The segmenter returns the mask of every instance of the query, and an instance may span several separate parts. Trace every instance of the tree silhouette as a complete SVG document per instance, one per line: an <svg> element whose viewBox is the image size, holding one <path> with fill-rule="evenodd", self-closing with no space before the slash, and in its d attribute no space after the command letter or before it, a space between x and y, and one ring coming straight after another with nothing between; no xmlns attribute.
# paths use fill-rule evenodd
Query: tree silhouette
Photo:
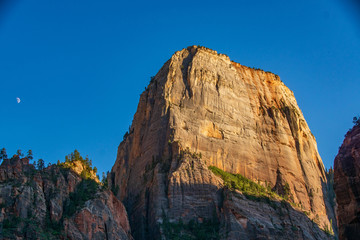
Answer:
<svg viewBox="0 0 360 240"><path fill-rule="evenodd" d="M16 153L16 155L18 155L20 157L24 156L24 155L20 149L18 149Z"/></svg>
<svg viewBox="0 0 360 240"><path fill-rule="evenodd" d="M34 159L33 158L33 154L31 148L29 151L28 149L27 158L30 160Z"/></svg>
<svg viewBox="0 0 360 240"><path fill-rule="evenodd" d="M4 160L7 159L7 155L6 150L5 148L2 148L0 152L0 160Z"/></svg>
<svg viewBox="0 0 360 240"><path fill-rule="evenodd" d="M359 126L360 124L360 117L353 117L353 121L354 125Z"/></svg>
<svg viewBox="0 0 360 240"><path fill-rule="evenodd" d="M45 164L43 159L39 159L37 162L37 169L41 171L45 168Z"/></svg>

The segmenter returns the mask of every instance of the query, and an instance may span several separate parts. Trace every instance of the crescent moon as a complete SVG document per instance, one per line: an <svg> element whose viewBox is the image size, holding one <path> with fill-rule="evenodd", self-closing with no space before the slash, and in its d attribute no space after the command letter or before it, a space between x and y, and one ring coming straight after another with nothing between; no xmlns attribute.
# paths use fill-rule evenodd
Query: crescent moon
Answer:
<svg viewBox="0 0 360 240"><path fill-rule="evenodd" d="M17 103L20 103L21 102L20 98L17 97L16 99Z"/></svg>

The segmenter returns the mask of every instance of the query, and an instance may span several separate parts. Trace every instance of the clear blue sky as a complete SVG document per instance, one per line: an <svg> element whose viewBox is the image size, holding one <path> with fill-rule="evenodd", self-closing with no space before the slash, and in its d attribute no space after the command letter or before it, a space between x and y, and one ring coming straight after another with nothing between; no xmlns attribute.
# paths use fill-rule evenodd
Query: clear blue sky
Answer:
<svg viewBox="0 0 360 240"><path fill-rule="evenodd" d="M60 1L0 0L0 110L0 147L5 147L11 156L19 149L25 151L32 148L35 159L42 158L48 162L55 162L77 148L82 155L88 155L101 172L111 169L116 157L117 148L130 124L137 107L139 96L149 81L174 52L190 45L202 45L228 55L232 60L251 67L258 67L278 74L286 85L293 91L309 125L317 140L320 154L326 167L330 167L346 132L352 125L352 117L360 113L360 32L359 5L350 0L262 1L124 1L64 0ZM22 98L18 105L16 97Z"/></svg>

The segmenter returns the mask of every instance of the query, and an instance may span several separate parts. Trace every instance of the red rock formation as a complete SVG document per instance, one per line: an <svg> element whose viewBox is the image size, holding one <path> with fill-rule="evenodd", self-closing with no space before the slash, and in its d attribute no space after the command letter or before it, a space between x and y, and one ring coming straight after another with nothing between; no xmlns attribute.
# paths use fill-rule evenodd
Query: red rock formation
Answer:
<svg viewBox="0 0 360 240"><path fill-rule="evenodd" d="M221 193L222 183L206 167L213 165L232 173L239 173L263 185L270 184L275 191L282 192L285 185L289 185L292 201L306 211L311 219L317 219L320 226L330 225L326 207L327 201L324 187L326 180L323 164L318 153L315 139L310 131L293 94L275 74L249 68L233 62L226 56L205 48L193 46L175 53L164 65L141 95L139 104L129 133L119 147L116 162L111 171L111 184L120 188L118 197L124 201L129 213L134 235L138 239L157 238L161 233L160 226L165 216L172 221L198 219L207 219L221 215ZM181 157L186 148L191 153L201 154L201 161L196 161L190 156Z"/></svg>
<svg viewBox="0 0 360 240"><path fill-rule="evenodd" d="M354 126L346 135L343 143L339 150L339 152L334 161L334 188L336 196L337 206L337 213L339 233L339 237L341 240L360 239L360 126Z"/></svg>
<svg viewBox="0 0 360 240"><path fill-rule="evenodd" d="M76 194L78 190L78 186L83 180L80 176L73 171L68 169L63 169L58 166L53 165L41 171L36 170L33 165L29 164L29 159L15 156L13 158L4 160L0 167L0 203L1 207L0 216L0 239L7 239L115 239L132 239L126 211L121 202L108 190L101 190L94 181L96 187L93 195L86 201L84 206L78 205L73 213L65 213L71 194Z"/></svg>

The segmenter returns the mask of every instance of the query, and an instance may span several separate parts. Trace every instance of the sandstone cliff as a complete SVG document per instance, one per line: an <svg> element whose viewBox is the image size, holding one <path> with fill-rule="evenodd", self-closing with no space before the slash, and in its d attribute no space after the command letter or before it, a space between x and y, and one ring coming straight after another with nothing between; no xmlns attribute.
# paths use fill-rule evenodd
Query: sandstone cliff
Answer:
<svg viewBox="0 0 360 240"><path fill-rule="evenodd" d="M337 206L337 212L339 232L339 238L342 240L359 239L360 233L360 126L354 126L353 129L348 132L342 145L339 150L334 162L334 188L336 196Z"/></svg>
<svg viewBox="0 0 360 240"><path fill-rule="evenodd" d="M316 142L297 104L292 91L287 88L277 75L243 66L230 60L227 56L205 48L193 46L177 52L166 62L141 95L139 105L129 132L119 147L116 161L111 172L111 185L119 188L118 197L124 202L129 214L134 238L139 239L157 238L165 233L164 222L176 223L180 220L185 223L194 220L199 223L209 219L219 220L222 227L219 231L223 231L225 226L232 226L227 229L227 237L239 233L248 238L263 236L268 239L273 239L277 234L269 229L276 229L275 222L270 221L273 212L269 211L264 213L267 217L266 224L257 225L258 219L252 215L262 215L263 206L255 203L252 213L241 215L243 220L237 220L238 212L245 211L247 206L252 204L237 204L238 201L224 201L224 185L222 180L214 175L207 167L214 166L231 173L238 173L281 195L287 192L289 199L293 204L292 210L304 215L303 211L322 228L330 225L326 189L326 179L323 164L317 150ZM299 221L299 232L306 233L304 239L318 239L322 233L309 225L303 224ZM288 226L288 220L278 216L278 224ZM290 239L294 236L290 232L284 235L284 239ZM264 228L269 235L263 233Z"/></svg>
<svg viewBox="0 0 360 240"><path fill-rule="evenodd" d="M16 154L13 158L4 160L0 167L0 239L123 239L132 239L126 211L121 202L108 190L102 189L95 181L82 179L76 172L56 165L50 166L42 170L36 170L34 166L30 164L28 158L19 158Z"/></svg>

